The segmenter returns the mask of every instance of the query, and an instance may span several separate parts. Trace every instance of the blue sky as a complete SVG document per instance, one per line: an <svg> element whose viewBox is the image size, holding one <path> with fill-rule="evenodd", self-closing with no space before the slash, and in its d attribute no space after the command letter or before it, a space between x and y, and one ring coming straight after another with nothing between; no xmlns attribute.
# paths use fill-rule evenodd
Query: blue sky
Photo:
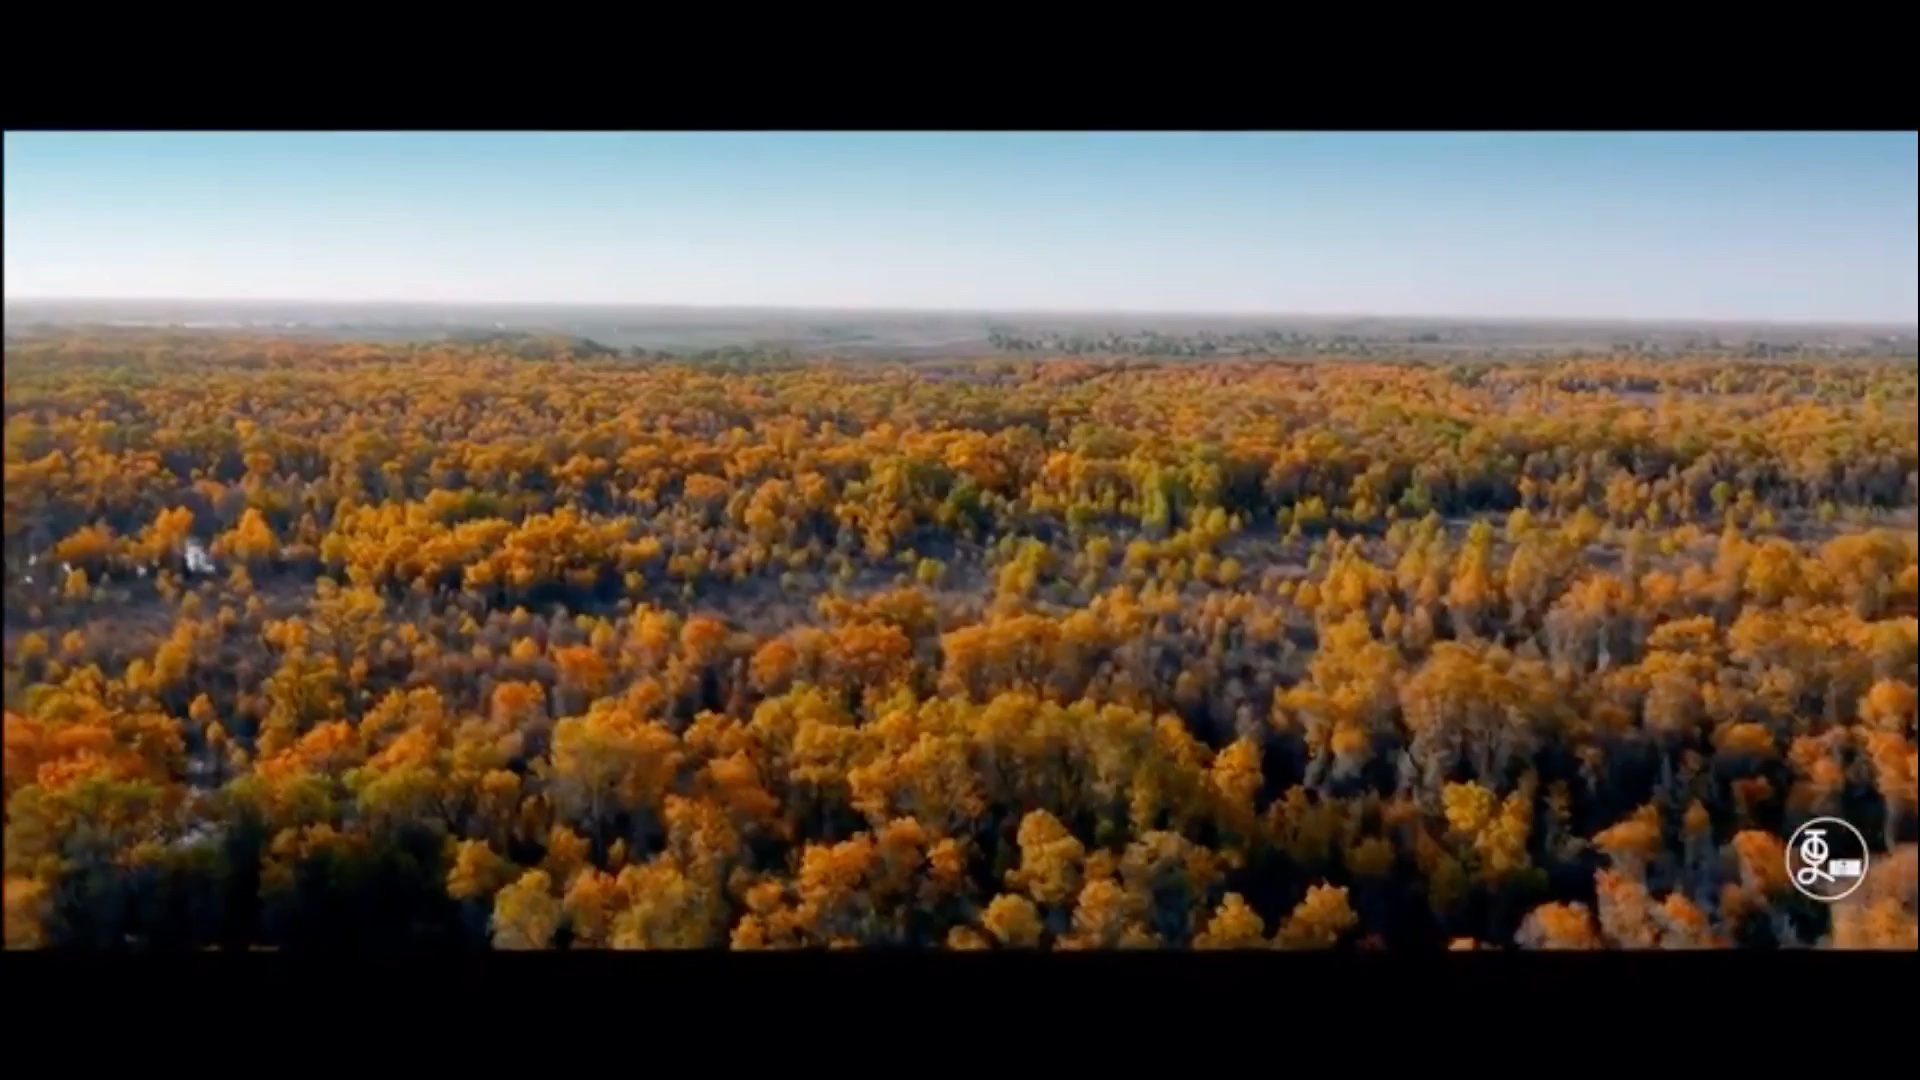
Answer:
<svg viewBox="0 0 1920 1080"><path fill-rule="evenodd" d="M590 134L106 134L8 133L5 137L4 254L8 297L48 296L703 304L896 308L1914 322L1920 289L1915 134L1898 134L1088 134Z"/></svg>

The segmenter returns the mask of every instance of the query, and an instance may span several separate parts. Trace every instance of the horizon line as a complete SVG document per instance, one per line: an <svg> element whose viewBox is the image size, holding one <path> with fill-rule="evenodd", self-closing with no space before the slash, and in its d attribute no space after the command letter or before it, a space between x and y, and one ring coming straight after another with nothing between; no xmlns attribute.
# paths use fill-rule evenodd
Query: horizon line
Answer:
<svg viewBox="0 0 1920 1080"><path fill-rule="evenodd" d="M888 306L851 307L826 305L567 300L329 299L287 296L265 297L42 295L4 295L3 304L211 304L256 305L293 304L321 307L530 308L565 310L624 308L676 311L846 315L851 314L951 316L1023 316L1278 320L1389 320L1443 323L1581 326L1841 328L1920 332L1920 321L1842 319L1649 316L1439 314L1371 312L1321 312L1264 310L1084 309L1062 308Z"/></svg>

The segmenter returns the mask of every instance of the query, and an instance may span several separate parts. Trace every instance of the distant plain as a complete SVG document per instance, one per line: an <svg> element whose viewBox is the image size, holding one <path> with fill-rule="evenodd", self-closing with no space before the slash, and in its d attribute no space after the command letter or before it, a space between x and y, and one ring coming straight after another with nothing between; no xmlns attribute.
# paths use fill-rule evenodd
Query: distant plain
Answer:
<svg viewBox="0 0 1920 1080"><path fill-rule="evenodd" d="M1720 352L1913 356L1920 336L1913 325L1883 325L1555 321L1370 316L1020 312L963 312L642 306L573 306L266 301L7 299L4 326L9 339L71 332L75 327L245 332L380 341L426 341L490 335L563 335L624 352L687 354L728 350L775 350L804 355L943 358L1002 353L1153 353L1162 342L1170 352L1211 354L1348 352L1448 356L1465 353Z"/></svg>

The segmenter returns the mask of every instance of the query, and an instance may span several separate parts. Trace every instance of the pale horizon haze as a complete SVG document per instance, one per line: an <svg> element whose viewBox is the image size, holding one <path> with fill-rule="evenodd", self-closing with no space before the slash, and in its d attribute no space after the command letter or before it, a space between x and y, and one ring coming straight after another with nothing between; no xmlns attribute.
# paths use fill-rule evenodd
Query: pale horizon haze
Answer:
<svg viewBox="0 0 1920 1080"><path fill-rule="evenodd" d="M182 299L1107 312L1914 324L1920 317L1920 142L1914 133L1533 134L695 133L6 133L4 148L4 268L7 299Z"/></svg>

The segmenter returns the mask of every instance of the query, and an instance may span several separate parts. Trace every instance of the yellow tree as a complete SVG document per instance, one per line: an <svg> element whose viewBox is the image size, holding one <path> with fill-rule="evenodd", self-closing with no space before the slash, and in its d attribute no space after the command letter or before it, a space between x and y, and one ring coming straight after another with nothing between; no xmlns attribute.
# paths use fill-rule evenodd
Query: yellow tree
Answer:
<svg viewBox="0 0 1920 1080"><path fill-rule="evenodd" d="M1002 894L994 898L982 917L982 924L995 940L1004 946L1018 948L1032 948L1040 945L1044 928L1037 910L1029 899L1017 894Z"/></svg>
<svg viewBox="0 0 1920 1080"><path fill-rule="evenodd" d="M1358 925L1358 917L1349 905L1347 888L1314 884L1282 925L1276 939L1276 944L1283 949L1330 949L1336 946L1344 935Z"/></svg>
<svg viewBox="0 0 1920 1080"><path fill-rule="evenodd" d="M551 878L544 870L530 870L496 893L492 921L494 948L510 950L541 950L550 948L562 923L563 911L561 901L553 895Z"/></svg>
<svg viewBox="0 0 1920 1080"><path fill-rule="evenodd" d="M1558 950L1592 950L1602 948L1603 943L1595 927L1590 910L1583 903L1549 903L1536 908L1526 916L1516 936L1516 942L1524 948Z"/></svg>
<svg viewBox="0 0 1920 1080"><path fill-rule="evenodd" d="M1268 947L1263 920L1246 903L1239 893L1227 893L1204 929L1194 940L1194 947L1202 949L1240 949Z"/></svg>

